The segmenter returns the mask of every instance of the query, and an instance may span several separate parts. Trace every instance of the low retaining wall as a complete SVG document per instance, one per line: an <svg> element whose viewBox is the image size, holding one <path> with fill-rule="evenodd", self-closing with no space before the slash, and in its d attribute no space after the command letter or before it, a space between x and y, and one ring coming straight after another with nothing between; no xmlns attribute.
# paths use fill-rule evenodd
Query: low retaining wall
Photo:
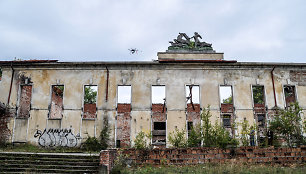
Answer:
<svg viewBox="0 0 306 174"><path fill-rule="evenodd" d="M222 163L231 162L266 163L275 163L279 164L290 163L306 163L306 145L298 148L277 148L271 147L267 148L251 147L244 147L229 149L207 148L203 147L197 148L166 148L147 150L125 149L113 149L105 150L101 151L100 156L100 164L108 167L108 170L111 170L118 155L119 156L124 157L126 162L136 165L143 165L147 164L154 165L190 165L208 163Z"/></svg>

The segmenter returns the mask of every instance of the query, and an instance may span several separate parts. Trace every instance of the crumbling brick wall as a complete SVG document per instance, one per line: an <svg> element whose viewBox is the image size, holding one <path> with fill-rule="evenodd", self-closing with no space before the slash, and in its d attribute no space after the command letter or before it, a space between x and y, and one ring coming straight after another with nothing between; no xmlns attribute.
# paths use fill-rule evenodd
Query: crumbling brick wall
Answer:
<svg viewBox="0 0 306 174"><path fill-rule="evenodd" d="M166 124L166 108L164 104L152 104L152 130L153 128L152 135L152 141L153 145L164 146L166 145L166 130L157 130L154 126L154 122L164 122L165 126Z"/></svg>
<svg viewBox="0 0 306 174"><path fill-rule="evenodd" d="M50 111L49 118L62 118L63 102L63 98L62 94L57 93L53 91L52 93L51 102L51 107Z"/></svg>
<svg viewBox="0 0 306 174"><path fill-rule="evenodd" d="M200 114L201 109L200 104L193 104L193 107L191 103L190 103L188 104L187 105L187 121L189 122L193 122L193 126L197 126L195 125L200 124L201 119Z"/></svg>
<svg viewBox="0 0 306 174"><path fill-rule="evenodd" d="M120 141L120 148L121 147L129 147L130 145L131 122L131 104L118 104L117 107L117 131L116 140L121 140ZM117 141L117 143L119 142L119 141ZM117 145L118 147L118 143Z"/></svg>
<svg viewBox="0 0 306 174"><path fill-rule="evenodd" d="M9 109L4 105L6 104L0 103L0 143L4 143L8 141L11 136L11 132L8 127L8 124L11 118L12 118L12 114Z"/></svg>
<svg viewBox="0 0 306 174"><path fill-rule="evenodd" d="M100 164L109 166L109 171L113 166L113 161L117 158L115 157L121 153L126 157L125 161L132 161L132 163L138 166L147 165L145 164L154 165L193 165L207 163L223 163L227 162L244 163L260 163L275 164L306 163L306 145L298 148L275 148L243 147L231 149L224 149L203 147L193 148L160 148L149 150L124 149L118 153L113 149L107 150L100 152Z"/></svg>
<svg viewBox="0 0 306 174"><path fill-rule="evenodd" d="M96 116L96 104L94 103L95 104L90 104L86 103L85 105L84 103L84 109L83 118L95 118Z"/></svg>
<svg viewBox="0 0 306 174"><path fill-rule="evenodd" d="M20 118L28 118L30 113L32 90L32 86L30 85L22 85L21 88L20 92L19 107L17 116Z"/></svg>

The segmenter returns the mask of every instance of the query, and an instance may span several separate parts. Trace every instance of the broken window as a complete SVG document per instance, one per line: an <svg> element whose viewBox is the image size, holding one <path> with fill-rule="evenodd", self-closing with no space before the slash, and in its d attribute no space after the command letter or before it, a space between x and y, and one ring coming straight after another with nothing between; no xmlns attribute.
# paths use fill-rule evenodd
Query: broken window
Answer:
<svg viewBox="0 0 306 174"><path fill-rule="evenodd" d="M118 86L118 103L131 103L131 86Z"/></svg>
<svg viewBox="0 0 306 174"><path fill-rule="evenodd" d="M166 144L166 112L165 101L166 103L165 94L165 86L152 86L152 122L153 126L152 135L152 144L158 146L165 146Z"/></svg>
<svg viewBox="0 0 306 174"><path fill-rule="evenodd" d="M265 127L265 114L258 114L257 117L258 121L257 119L258 123L258 126L261 127Z"/></svg>
<svg viewBox="0 0 306 174"><path fill-rule="evenodd" d="M152 103L155 104L164 104L166 99L165 96L165 86L152 86Z"/></svg>
<svg viewBox="0 0 306 174"><path fill-rule="evenodd" d="M264 87L262 86L252 86L253 98L254 105L255 104L262 104L266 103L263 101L265 100L264 93Z"/></svg>
<svg viewBox="0 0 306 174"><path fill-rule="evenodd" d="M233 111L233 102L232 87L230 86L220 86L220 95L221 111L223 113L232 113Z"/></svg>
<svg viewBox="0 0 306 174"><path fill-rule="evenodd" d="M193 122L189 121L187 123L187 130L190 131L192 130L193 126Z"/></svg>
<svg viewBox="0 0 306 174"><path fill-rule="evenodd" d="M2 79L2 68L0 66L0 82Z"/></svg>
<svg viewBox="0 0 306 174"><path fill-rule="evenodd" d="M20 118L28 118L30 115L31 102L32 90L32 86L30 85L22 85L21 84L20 89L21 87L20 92L19 104L17 117Z"/></svg>
<svg viewBox="0 0 306 174"><path fill-rule="evenodd" d="M52 88L51 104L49 118L54 119L61 119L62 117L63 105L63 101L64 85L53 85Z"/></svg>
<svg viewBox="0 0 306 174"><path fill-rule="evenodd" d="M285 102L285 106L286 108L290 106L291 104L296 102L295 93L295 86L291 86L287 85L285 86L284 86Z"/></svg>
<svg viewBox="0 0 306 174"><path fill-rule="evenodd" d="M116 123L117 127L116 134L116 146L119 147L128 147L130 146L130 142L131 122L131 86L118 86L117 105L117 110Z"/></svg>
<svg viewBox="0 0 306 174"><path fill-rule="evenodd" d="M233 103L232 90L231 86L220 86L220 103L225 104L231 104Z"/></svg>
<svg viewBox="0 0 306 174"><path fill-rule="evenodd" d="M223 126L226 127L231 127L231 115L223 115Z"/></svg>
<svg viewBox="0 0 306 174"><path fill-rule="evenodd" d="M96 109L97 94L97 86L91 85L85 85L84 88L84 99L83 118L95 118L96 116L97 107Z"/></svg>
<svg viewBox="0 0 306 174"><path fill-rule="evenodd" d="M193 85L186 85L186 97L187 103L192 103L197 104L201 103L199 101L199 86Z"/></svg>
<svg viewBox="0 0 306 174"><path fill-rule="evenodd" d="M154 130L166 130L166 122L154 122Z"/></svg>

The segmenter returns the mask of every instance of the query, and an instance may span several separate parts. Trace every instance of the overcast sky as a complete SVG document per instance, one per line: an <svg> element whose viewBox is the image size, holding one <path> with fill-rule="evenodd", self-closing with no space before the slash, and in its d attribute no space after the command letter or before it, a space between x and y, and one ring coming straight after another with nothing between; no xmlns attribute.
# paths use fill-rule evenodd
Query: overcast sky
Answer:
<svg viewBox="0 0 306 174"><path fill-rule="evenodd" d="M62 61L114 61L147 60L157 59L157 52L165 51L169 45L168 42L176 38L179 32L183 32L191 37L195 31L202 35L203 41L211 43L217 52L224 52L226 60L278 62L306 62L306 0L300 0L184 0L60 0L0 0L0 60L12 60L16 57L22 59L56 59ZM129 49L138 48L137 54L131 54Z"/></svg>

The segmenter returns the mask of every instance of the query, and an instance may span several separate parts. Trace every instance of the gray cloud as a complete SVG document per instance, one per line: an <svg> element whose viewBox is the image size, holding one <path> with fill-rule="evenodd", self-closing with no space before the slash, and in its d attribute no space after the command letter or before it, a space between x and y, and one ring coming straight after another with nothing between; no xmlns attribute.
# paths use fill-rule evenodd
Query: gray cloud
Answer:
<svg viewBox="0 0 306 174"><path fill-rule="evenodd" d="M156 52L165 51L169 45L168 42L177 36L178 32L185 32L190 35L197 30L206 42L212 43L215 50L225 53L225 59L236 59L240 61L269 61L292 62L305 62L306 46L305 20L306 14L304 9L306 2L301 0L284 1L286 0L272 1L259 0L257 1L227 0L208 1L194 0L190 1L184 0L158 0L154 1L138 0L122 0L112 1L90 0L86 1L76 0L55 0L51 1L30 0L26 1L0 1L0 60L11 60L15 57L25 59L58 59L62 61L96 61L113 60L120 61L157 59ZM138 54L130 54L128 49L135 47L139 50Z"/></svg>

